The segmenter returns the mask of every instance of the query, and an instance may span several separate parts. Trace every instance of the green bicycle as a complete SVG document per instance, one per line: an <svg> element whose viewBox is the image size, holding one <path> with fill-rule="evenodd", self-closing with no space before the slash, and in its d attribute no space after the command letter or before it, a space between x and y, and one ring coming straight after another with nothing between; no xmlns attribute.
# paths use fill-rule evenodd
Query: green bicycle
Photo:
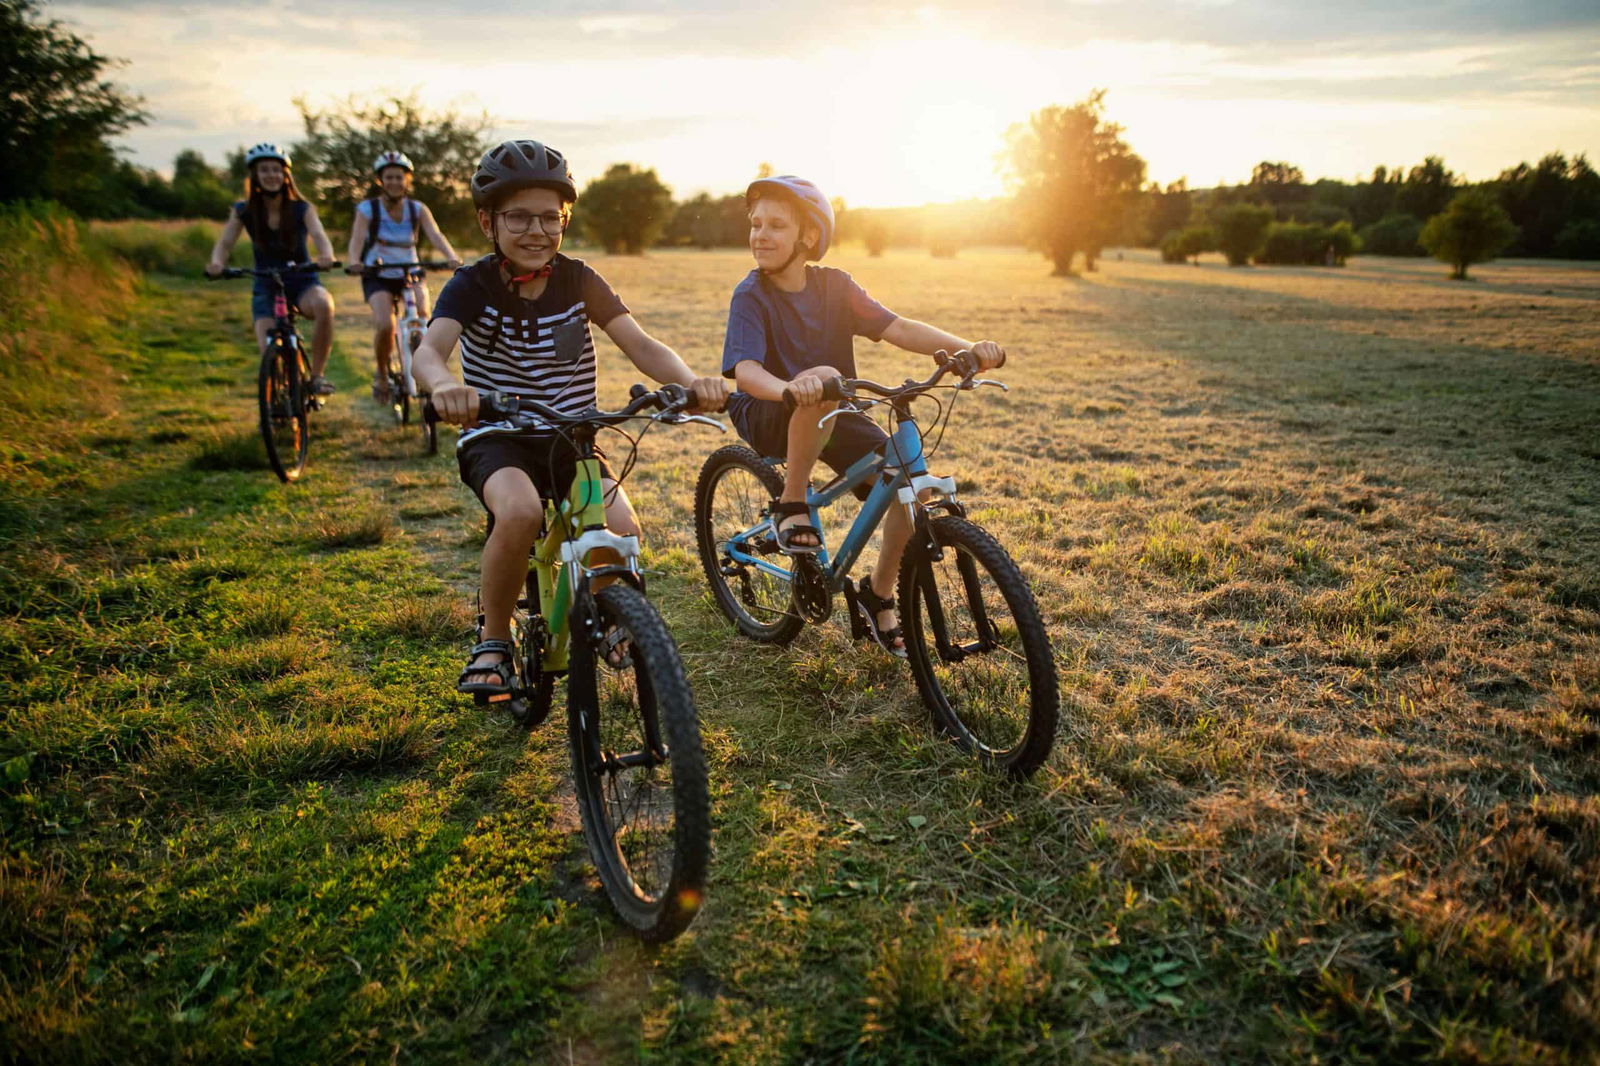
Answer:
<svg viewBox="0 0 1600 1066"><path fill-rule="evenodd" d="M686 413L691 397L681 386L670 384L653 393L635 384L630 403L621 411L566 413L538 402L498 393L480 398L480 421L506 423L480 431L493 434L564 433L578 454L577 470L565 501L545 501L546 528L531 554L525 593L512 614L515 678L510 692L498 701L519 724L532 729L549 715L557 678L567 680L568 736L578 804L588 848L611 903L622 921L647 942L672 939L690 924L702 903L709 854L710 814L706 766L695 707L677 646L646 594L638 566L639 540L606 529L601 468L594 442L597 431L641 418L670 425L697 422L723 428L716 420ZM591 566L591 552L609 548L622 562ZM606 652L625 643L626 655L608 660ZM424 404L424 419L438 421L431 400ZM611 581L596 590L594 579Z"/></svg>

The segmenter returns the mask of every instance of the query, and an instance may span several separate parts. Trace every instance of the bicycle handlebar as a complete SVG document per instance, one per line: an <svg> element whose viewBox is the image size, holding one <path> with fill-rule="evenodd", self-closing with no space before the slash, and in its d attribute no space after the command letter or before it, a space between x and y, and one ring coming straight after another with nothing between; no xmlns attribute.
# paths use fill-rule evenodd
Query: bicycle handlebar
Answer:
<svg viewBox="0 0 1600 1066"><path fill-rule="evenodd" d="M227 267L218 275L203 274L207 280L215 281L247 277L269 277L289 273L317 273L338 268L343 264L337 259L325 268L315 263L289 263L282 266L263 270L248 268Z"/></svg>
<svg viewBox="0 0 1600 1066"><path fill-rule="evenodd" d="M963 381L957 388L975 388L974 379L979 370L977 358L970 350L962 349L953 354L941 349L935 355L938 365L932 375L920 383L910 379L898 386L888 386L868 379L835 377L823 381L823 401L838 401L855 399L859 389L890 400L920 393L932 387L948 374L959 374ZM791 409L795 406L790 389L784 388L783 399L785 405ZM1004 366L1006 360L1004 355L995 369Z"/></svg>
<svg viewBox="0 0 1600 1066"><path fill-rule="evenodd" d="M406 269L411 270L441 270L450 268L447 260L432 260L428 261L398 262L392 263L380 261L372 264L351 264L345 268L347 272L354 273L358 268L362 270Z"/></svg>
<svg viewBox="0 0 1600 1066"><path fill-rule="evenodd" d="M480 394L478 412L479 421L511 421L521 426L518 415L533 414L553 425L588 425L613 426L637 417L645 417L668 422L697 422L714 426L725 433L726 427L715 419L687 412L694 397L684 386L671 382L652 392L637 382L630 390L630 404L618 411L608 412L592 407L575 414L558 410L538 401L499 392ZM423 403L423 417L430 424L441 420L431 398ZM645 413L652 407L659 413Z"/></svg>

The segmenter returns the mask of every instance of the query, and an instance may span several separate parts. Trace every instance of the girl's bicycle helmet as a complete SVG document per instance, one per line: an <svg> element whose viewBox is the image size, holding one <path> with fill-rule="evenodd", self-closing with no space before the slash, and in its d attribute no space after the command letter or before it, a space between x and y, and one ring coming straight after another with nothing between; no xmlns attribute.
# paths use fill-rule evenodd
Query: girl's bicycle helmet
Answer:
<svg viewBox="0 0 1600 1066"><path fill-rule="evenodd" d="M390 166L399 166L409 172L414 172L415 168L409 157L402 152L390 150L379 154L373 162L372 169L375 174L381 174L382 170Z"/></svg>
<svg viewBox="0 0 1600 1066"><path fill-rule="evenodd" d="M248 167L259 161L267 159L274 159L279 161L287 168L292 168L292 163L288 152L277 145L269 142L263 142L255 145L248 150L245 157L245 162Z"/></svg>

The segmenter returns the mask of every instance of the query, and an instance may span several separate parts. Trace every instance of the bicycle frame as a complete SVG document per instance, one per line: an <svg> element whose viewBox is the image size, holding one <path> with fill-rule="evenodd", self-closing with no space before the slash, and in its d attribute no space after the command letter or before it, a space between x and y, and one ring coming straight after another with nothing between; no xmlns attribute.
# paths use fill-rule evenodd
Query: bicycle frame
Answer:
<svg viewBox="0 0 1600 1066"><path fill-rule="evenodd" d="M546 642L541 662L544 670L553 673L565 672L569 666L571 632L568 624L575 598L581 600L588 588L588 579L597 574L618 573L637 584L638 538L613 533L605 527L604 490L599 459L592 454L592 442L579 437L580 457L568 496L557 505L545 500L545 533L536 545L532 558L532 569L536 577L539 612L546 625ZM597 548L608 548L620 555L624 563L593 567L586 564L590 553Z"/></svg>
<svg viewBox="0 0 1600 1066"><path fill-rule="evenodd" d="M412 353L406 342L406 332L410 321L422 322L420 308L422 303L418 289L423 283L423 274L419 271L409 273L402 294L393 296L393 305L398 313L392 328L393 346L392 355L399 358L402 385L408 395L414 399L419 397L412 375Z"/></svg>
<svg viewBox="0 0 1600 1066"><path fill-rule="evenodd" d="M934 491L954 502L955 486L953 478L932 476L928 473L919 426L909 411L896 406L896 430L882 450L862 457L821 489L808 489L807 497L812 525L821 532L822 547L814 554L833 591L840 591L847 585L849 572L865 549L874 531L894 504L915 507L922 492ZM820 520L820 510L860 486L872 480L876 481L839 547L837 555L830 556L827 546L827 535ZM764 522L743 531L723 546L730 559L783 580L791 580L791 571L742 548L745 541L760 534L769 524ZM885 477L891 468L896 473Z"/></svg>

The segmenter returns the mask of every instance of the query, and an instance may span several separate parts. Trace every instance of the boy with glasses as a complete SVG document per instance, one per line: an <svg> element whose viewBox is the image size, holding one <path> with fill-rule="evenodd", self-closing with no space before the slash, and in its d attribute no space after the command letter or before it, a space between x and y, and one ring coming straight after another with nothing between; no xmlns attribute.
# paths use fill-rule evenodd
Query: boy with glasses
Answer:
<svg viewBox="0 0 1600 1066"><path fill-rule="evenodd" d="M559 499L567 490L576 471L576 455L561 436L481 436L477 419L479 392L502 391L574 413L596 404L596 362L589 324L598 325L642 373L659 383L676 382L690 389L700 410L721 410L728 386L720 377L697 377L671 348L647 334L603 278L587 264L558 252L578 191L562 154L534 140L503 142L484 156L470 183L480 226L495 252L458 271L441 291L427 331L414 359L414 376L444 420L465 427L456 447L461 476L492 516L492 530L483 550L480 592L483 624L457 687L481 703L509 692L515 671L509 620L526 575L528 554L542 526L542 498ZM607 527L620 534L640 535L639 523L627 497L605 471ZM464 384L455 381L446 366L446 357L459 340ZM619 662L625 650L613 647L607 660Z"/></svg>

